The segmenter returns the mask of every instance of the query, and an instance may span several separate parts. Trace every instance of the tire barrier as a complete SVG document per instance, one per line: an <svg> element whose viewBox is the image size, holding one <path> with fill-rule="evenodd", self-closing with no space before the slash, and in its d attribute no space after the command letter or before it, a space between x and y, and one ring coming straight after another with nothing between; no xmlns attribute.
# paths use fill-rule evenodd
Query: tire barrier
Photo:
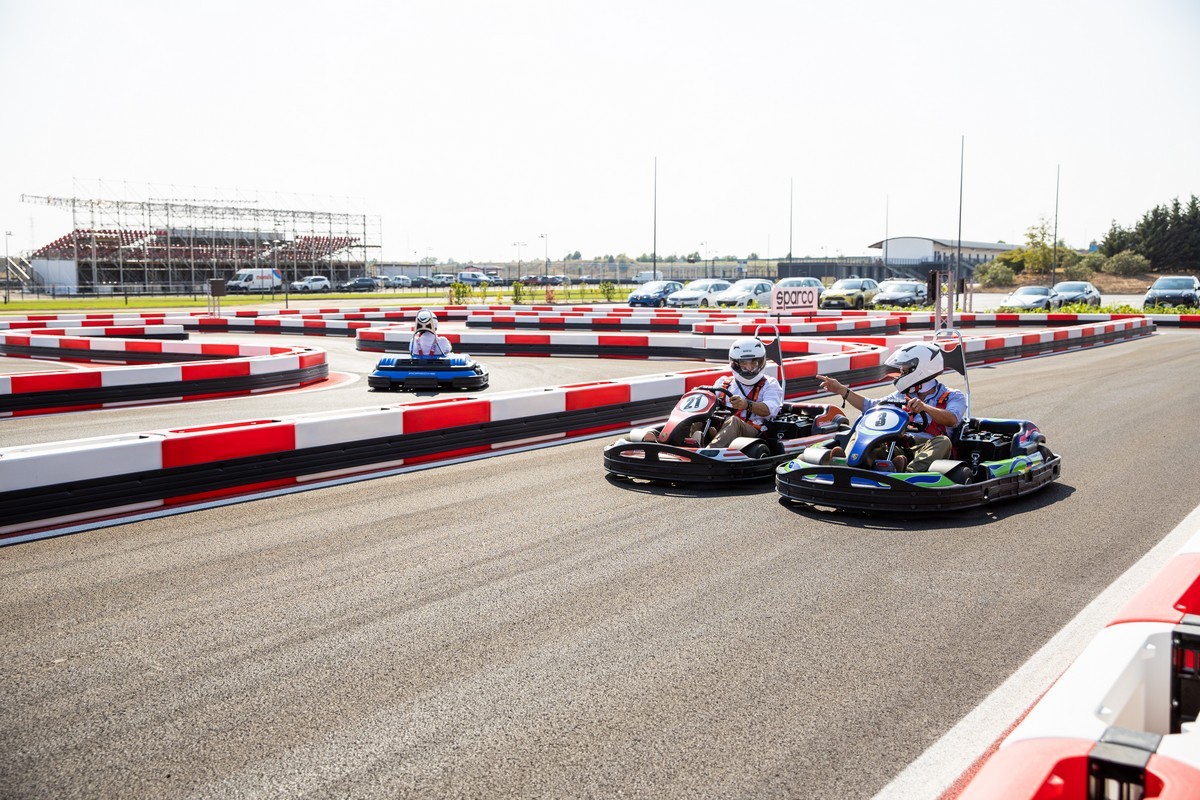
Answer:
<svg viewBox="0 0 1200 800"><path fill-rule="evenodd" d="M710 383L725 372L723 366L614 381L600 381L536 390L451 398L275 419L265 419L0 449L0 545L55 535L64 526L240 495L543 443L607 433L663 418L685 390ZM813 355L797 369L850 376L858 382L876 382L884 378L884 348L845 344L841 351ZM799 397L806 389L789 385L788 398Z"/></svg>
<svg viewBox="0 0 1200 800"><path fill-rule="evenodd" d="M962 800L1057 798L1194 798L1200 795L1200 623L1200 536L1198 532L1090 643L1000 745L958 797Z"/></svg>
<svg viewBox="0 0 1200 800"><path fill-rule="evenodd" d="M687 359L725 361L729 345L738 333L745 335L740 328L725 337L679 334L616 334L561 332L531 333L473 332L444 334L457 350L464 350L472 355L609 357L614 358L647 358L677 360ZM1154 325L1140 317L1114 322L1026 334L1006 334L966 339L967 364L990 363L1112 343L1153 333ZM409 327L365 328L358 332L356 348L363 351L388 353L407 352L412 333ZM844 336L831 337L831 341L859 343L892 347L920 339L912 336ZM811 341L780 337L785 356L813 352Z"/></svg>
<svg viewBox="0 0 1200 800"><path fill-rule="evenodd" d="M1009 327L1026 326L1046 327L1073 326L1085 323L1098 323L1128 319L1145 319L1157 325L1188 328L1200 327L1200 315L1148 314L1126 313L1105 314L1047 313L988 313L954 312L954 326L960 328L983 327ZM819 310L814 314L824 317L851 318L883 313L897 317L905 329L934 328L935 316L932 312L890 310L886 311L850 310L839 311Z"/></svg>
<svg viewBox="0 0 1200 800"><path fill-rule="evenodd" d="M686 388L711 382L725 371L724 366L618 381L607 381L479 397L468 396L283 419L260 420L0 450L0 536L29 535L33 531L104 517L307 483L344 474L367 473L531 444L613 431L660 420ZM913 337L880 337L851 341L833 339L781 340L788 399L802 398L817 392L816 374L831 374L856 387L884 380L883 360L893 347ZM1154 326L1144 320L1130 320L1078 329L967 340L968 359L989 362L1039 353L1048 345L1056 351L1104 344L1121 336L1146 335ZM597 347L606 334L478 334L457 335L505 340L535 337L548 355L567 339L589 338ZM694 355L716 352L723 363L730 339L689 337ZM637 342L605 343L617 347L636 346L643 354L659 337L642 335ZM405 339L410 333L393 329L376 333Z"/></svg>
<svg viewBox="0 0 1200 800"><path fill-rule="evenodd" d="M53 371L0 375L0 417L21 416L157 402L185 401L307 386L329 377L325 351L310 348L134 339L108 339L91 336L56 335L40 331L36 333L0 333L0 355L131 365L69 371Z"/></svg>

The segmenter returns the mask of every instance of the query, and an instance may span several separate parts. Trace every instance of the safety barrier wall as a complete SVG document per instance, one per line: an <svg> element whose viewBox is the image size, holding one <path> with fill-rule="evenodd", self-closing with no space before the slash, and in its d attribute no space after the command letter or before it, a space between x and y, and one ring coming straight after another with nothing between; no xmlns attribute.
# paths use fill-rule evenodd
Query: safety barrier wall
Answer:
<svg viewBox="0 0 1200 800"><path fill-rule="evenodd" d="M961 800L1026 799L1053 797L1065 800L1117 797L1194 798L1200 795L1200 585L1200 535L1198 531L1090 643L1012 731L958 796Z"/></svg>
<svg viewBox="0 0 1200 800"><path fill-rule="evenodd" d="M20 416L151 402L180 401L305 386L328 378L328 366L325 351L309 348L141 339L109 339L90 334L86 336L61 335L39 332L0 333L0 354L88 362L137 365L67 371L49 371L0 375L0 416Z"/></svg>
<svg viewBox="0 0 1200 800"><path fill-rule="evenodd" d="M724 373L724 366L620 381L600 381L541 390L435 400L285 419L259 420L36 446L0 449L0 534L7 536L145 508L167 506L303 483L338 474L369 472L502 449L536 442L616 430L660 420L686 388L711 382ZM853 385L876 383L884 378L883 360L892 347L913 337L888 337L872 341L808 340L800 357L785 357L784 366L789 399L816 392L816 374L832 374ZM1146 322L1126 321L1050 337L1055 346L1091 346L1111 328L1146 329ZM1040 335L1010 337L1021 344L990 347L986 338L975 345L986 355L1041 343Z"/></svg>
<svg viewBox="0 0 1200 800"><path fill-rule="evenodd" d="M1039 327L1070 326L1091 322L1095 323L1133 319L1145 319L1155 324L1173 327L1200 327L1200 315L1174 314L1098 313L1092 314L1060 313L978 313L956 312L953 321L955 327L964 328L979 327L1035 326ZM932 327L935 319L934 313L919 311L863 311L849 310L841 311L823 310L814 312L816 316L844 317L849 318L884 313L901 318L903 327L910 328Z"/></svg>
<svg viewBox="0 0 1200 800"><path fill-rule="evenodd" d="M311 482L335 476L369 472L629 428L662 418L682 393L695 386L709 384L726 371L722 368L702 369L616 381L598 381L537 390L461 397L277 419L268 419L0 449L0 542L25 541L77 522ZM876 382L883 378L884 348L844 344L841 351L810 356L802 370L844 375L858 382Z"/></svg>

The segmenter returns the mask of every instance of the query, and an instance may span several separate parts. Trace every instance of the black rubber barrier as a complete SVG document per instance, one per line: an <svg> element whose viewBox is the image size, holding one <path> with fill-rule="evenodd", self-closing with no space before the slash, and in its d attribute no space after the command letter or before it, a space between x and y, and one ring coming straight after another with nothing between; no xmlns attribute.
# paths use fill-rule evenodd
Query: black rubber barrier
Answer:
<svg viewBox="0 0 1200 800"><path fill-rule="evenodd" d="M664 418L679 398L667 397L629 403L449 428L436 431L397 435L177 468L114 475L109 477L0 492L0 518L9 524L34 522L63 515L100 511L115 507L215 491L357 467L367 470L373 465L573 431L607 427L617 431L634 420ZM856 383L879 381L883 376L882 365L844 373L841 379ZM818 386L815 377L788 381L789 398L813 394Z"/></svg>
<svg viewBox="0 0 1200 800"><path fill-rule="evenodd" d="M225 393L244 393L317 381L328 377L329 370L327 362L315 365L269 373L188 381L137 384L43 392L23 392L0 395L0 412L17 412L37 409L82 407L119 403L143 402L161 399ZM212 361L211 355L202 359Z"/></svg>

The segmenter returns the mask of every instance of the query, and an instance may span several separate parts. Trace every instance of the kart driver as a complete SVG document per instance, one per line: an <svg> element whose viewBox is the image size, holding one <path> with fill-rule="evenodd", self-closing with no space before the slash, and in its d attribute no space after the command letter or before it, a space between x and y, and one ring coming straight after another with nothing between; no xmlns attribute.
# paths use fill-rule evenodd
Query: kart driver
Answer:
<svg viewBox="0 0 1200 800"><path fill-rule="evenodd" d="M728 448L737 437L759 437L767 421L779 413L783 400L783 390L777 379L767 374L766 348L761 341L753 337L745 337L734 341L728 351L732 374L718 379L713 385L727 390L730 394L719 396L733 411L706 446ZM693 427L692 435L699 435L699 424ZM648 432L647 439L654 435Z"/></svg>
<svg viewBox="0 0 1200 800"><path fill-rule="evenodd" d="M898 349L885 361L885 366L899 371L893 375L896 391L880 399L866 398L850 389L847 385L830 376L816 375L822 390L838 395L864 413L884 401L903 404L920 430L909 432L915 441L912 463L903 455L894 456L894 467L897 472L925 472L933 461L952 457L952 444L947 434L962 422L967 408L965 393L947 387L936 379L944 370L943 350L936 344L921 342L904 345ZM832 449L833 457L843 457L845 453L839 446Z"/></svg>
<svg viewBox="0 0 1200 800"><path fill-rule="evenodd" d="M437 335L438 320L430 309L422 309L416 314L413 338L410 343L410 356L415 357L437 358L448 356L452 351L452 346L446 337Z"/></svg>

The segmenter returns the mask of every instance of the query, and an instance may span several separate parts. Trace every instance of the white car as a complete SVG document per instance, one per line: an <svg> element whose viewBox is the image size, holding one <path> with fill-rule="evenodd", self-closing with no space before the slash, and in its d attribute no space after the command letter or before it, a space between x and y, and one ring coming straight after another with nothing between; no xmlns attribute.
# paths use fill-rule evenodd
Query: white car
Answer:
<svg viewBox="0 0 1200 800"><path fill-rule="evenodd" d="M332 290L332 286L327 276L308 276L300 280L291 283L291 290L295 292L327 292Z"/></svg>
<svg viewBox="0 0 1200 800"><path fill-rule="evenodd" d="M387 277L384 285L388 288L408 288L412 286L412 281L410 277L406 275L392 275Z"/></svg>
<svg viewBox="0 0 1200 800"><path fill-rule="evenodd" d="M673 293L667 297L667 305L671 307L707 307L713 304L716 294L729 288L731 284L727 281L722 279L698 279L689 282L680 290Z"/></svg>
<svg viewBox="0 0 1200 800"><path fill-rule="evenodd" d="M716 307L748 307L752 302L759 307L770 307L773 284L770 280L755 278L739 279L727 289L717 294L714 299Z"/></svg>

